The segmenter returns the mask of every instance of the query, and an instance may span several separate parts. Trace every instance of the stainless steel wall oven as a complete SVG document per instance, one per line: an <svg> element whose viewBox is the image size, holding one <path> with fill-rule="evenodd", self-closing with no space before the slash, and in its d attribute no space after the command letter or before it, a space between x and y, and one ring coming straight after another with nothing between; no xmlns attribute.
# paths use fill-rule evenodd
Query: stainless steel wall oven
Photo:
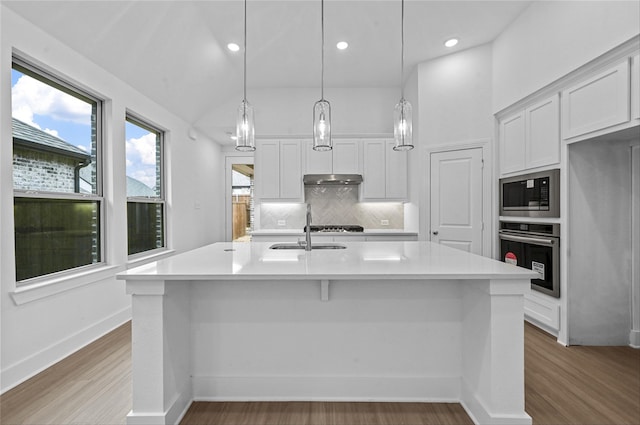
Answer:
<svg viewBox="0 0 640 425"><path fill-rule="evenodd" d="M500 179L500 216L537 217L552 217L556 218L560 217L560 173L558 168L551 170Z"/></svg>
<svg viewBox="0 0 640 425"><path fill-rule="evenodd" d="M500 245L500 260L539 272L540 278L531 280L531 289L541 292L556 298L560 298L560 272L559 246L560 225L556 223L534 223L501 221L499 233Z"/></svg>

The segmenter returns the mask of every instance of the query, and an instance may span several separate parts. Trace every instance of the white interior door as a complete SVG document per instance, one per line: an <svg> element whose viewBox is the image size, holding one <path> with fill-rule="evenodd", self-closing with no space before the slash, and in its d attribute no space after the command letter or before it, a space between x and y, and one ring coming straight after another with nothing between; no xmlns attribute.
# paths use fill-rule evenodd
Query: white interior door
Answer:
<svg viewBox="0 0 640 425"><path fill-rule="evenodd" d="M482 147L469 149L431 153L431 205L430 222L431 241L477 254L482 255L483 213L483 172Z"/></svg>

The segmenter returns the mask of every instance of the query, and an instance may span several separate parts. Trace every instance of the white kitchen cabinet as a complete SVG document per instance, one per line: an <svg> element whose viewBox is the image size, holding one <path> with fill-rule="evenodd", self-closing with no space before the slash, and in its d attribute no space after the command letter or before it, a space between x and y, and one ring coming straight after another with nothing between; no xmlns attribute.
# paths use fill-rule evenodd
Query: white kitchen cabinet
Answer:
<svg viewBox="0 0 640 425"><path fill-rule="evenodd" d="M560 130L559 97L557 93L550 97L531 105L523 110L501 119L500 126L501 174L516 172L538 167L556 164L560 162Z"/></svg>
<svg viewBox="0 0 640 425"><path fill-rule="evenodd" d="M305 174L331 174L333 169L333 151L317 151L313 150L313 142L308 140L305 144L306 163Z"/></svg>
<svg viewBox="0 0 640 425"><path fill-rule="evenodd" d="M302 171L302 166L301 145L299 141L280 141L280 198L288 200L302 200L303 196Z"/></svg>
<svg viewBox="0 0 640 425"><path fill-rule="evenodd" d="M317 151L313 150L313 142L309 141L305 143L306 159L306 163L305 174L360 174L360 144L358 140L334 140L332 151Z"/></svg>
<svg viewBox="0 0 640 425"><path fill-rule="evenodd" d="M366 140L363 144L363 176L362 199L370 201L381 200L396 200L401 201L406 199L407 195L407 155L406 151L393 151L394 142L387 140Z"/></svg>
<svg viewBox="0 0 640 425"><path fill-rule="evenodd" d="M333 174L360 174L360 142L357 140L338 140L334 142L333 151Z"/></svg>
<svg viewBox="0 0 640 425"><path fill-rule="evenodd" d="M525 165L526 169L560 163L560 128L559 97L556 93L556 95L535 104L525 109Z"/></svg>
<svg viewBox="0 0 640 425"><path fill-rule="evenodd" d="M569 139L628 122L630 118L630 59L626 57L623 61L567 89L562 92L563 130L563 139Z"/></svg>
<svg viewBox="0 0 640 425"><path fill-rule="evenodd" d="M633 120L640 120L640 54L637 54L631 58L631 62L631 119Z"/></svg>
<svg viewBox="0 0 640 425"><path fill-rule="evenodd" d="M512 172L525 170L525 115L523 110L500 121L500 153L501 173L504 174Z"/></svg>
<svg viewBox="0 0 640 425"><path fill-rule="evenodd" d="M297 202L302 200L302 165L301 145L299 141L278 141L266 140L257 142L255 158L255 195L259 200Z"/></svg>
<svg viewBox="0 0 640 425"><path fill-rule="evenodd" d="M276 199L280 197L280 141L258 141L256 145L255 160L255 195L257 198Z"/></svg>
<svg viewBox="0 0 640 425"><path fill-rule="evenodd" d="M362 199L381 199L385 198L386 192L386 177L385 154L386 144L384 140L368 140L363 143L363 172L362 195Z"/></svg>
<svg viewBox="0 0 640 425"><path fill-rule="evenodd" d="M386 177L385 181L386 199L393 200L403 200L407 199L408 173L407 169L408 163L406 151L397 151L393 150L394 140L386 141L385 155L386 153L385 166Z"/></svg>
<svg viewBox="0 0 640 425"><path fill-rule="evenodd" d="M533 321L536 325L540 326L544 329L556 335L560 327L560 306L558 301L542 295L539 296L534 294L532 290L529 289L524 295L524 308L525 318L529 321Z"/></svg>

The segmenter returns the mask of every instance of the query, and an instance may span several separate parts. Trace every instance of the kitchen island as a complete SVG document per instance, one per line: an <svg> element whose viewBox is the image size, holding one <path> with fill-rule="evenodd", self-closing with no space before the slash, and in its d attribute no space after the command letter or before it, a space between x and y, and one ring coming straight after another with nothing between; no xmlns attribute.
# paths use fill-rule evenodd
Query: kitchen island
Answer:
<svg viewBox="0 0 640 425"><path fill-rule="evenodd" d="M535 272L428 242L343 242L344 249L305 250L301 249L270 250L271 243L217 243L120 273L132 298L132 344L133 407L128 417L128 424L176 424L193 400L263 400L388 401L460 402L476 423L531 424L531 420L524 410L524 355L523 294Z"/></svg>

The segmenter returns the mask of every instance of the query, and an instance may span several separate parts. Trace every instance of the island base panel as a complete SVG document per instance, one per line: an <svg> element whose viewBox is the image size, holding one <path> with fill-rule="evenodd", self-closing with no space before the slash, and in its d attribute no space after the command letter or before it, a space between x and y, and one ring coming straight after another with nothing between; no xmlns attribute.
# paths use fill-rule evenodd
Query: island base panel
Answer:
<svg viewBox="0 0 640 425"><path fill-rule="evenodd" d="M524 411L523 358L523 320L522 293L528 282L524 280L511 282L438 280L331 280L329 301L322 302L320 280L270 281L166 281L157 283L158 294L136 293L135 284L128 285L133 296L134 356L134 408L127 423L175 423L186 410L191 400L215 400L438 401L460 401L476 423L503 423L530 424L531 420Z"/></svg>

